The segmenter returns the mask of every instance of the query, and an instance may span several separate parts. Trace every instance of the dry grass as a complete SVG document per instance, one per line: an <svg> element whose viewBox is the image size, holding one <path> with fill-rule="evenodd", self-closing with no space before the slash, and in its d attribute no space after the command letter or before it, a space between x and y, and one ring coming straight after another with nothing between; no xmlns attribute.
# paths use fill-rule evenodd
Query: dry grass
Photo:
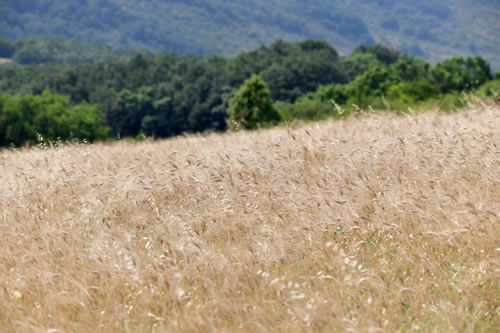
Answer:
<svg viewBox="0 0 500 333"><path fill-rule="evenodd" d="M500 106L482 104L452 115L424 114L413 117L385 115L315 124L296 129L274 129L259 132L187 137L160 142L79 145L0 152L0 326L4 332L297 331L491 331L500 328L500 130Z"/></svg>

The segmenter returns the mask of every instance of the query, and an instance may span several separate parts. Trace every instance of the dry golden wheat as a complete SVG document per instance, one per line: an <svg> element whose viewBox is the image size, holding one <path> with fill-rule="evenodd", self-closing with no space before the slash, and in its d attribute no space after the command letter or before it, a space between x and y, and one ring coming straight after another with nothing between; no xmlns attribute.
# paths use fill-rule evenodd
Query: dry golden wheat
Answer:
<svg viewBox="0 0 500 333"><path fill-rule="evenodd" d="M0 156L0 321L1 332L43 332L292 331L494 331L500 327L500 106L479 104L456 114L444 115L431 112L414 116L375 115L343 121L332 121L291 129L280 128L248 133L186 137L157 142L81 145L1 151Z"/></svg>

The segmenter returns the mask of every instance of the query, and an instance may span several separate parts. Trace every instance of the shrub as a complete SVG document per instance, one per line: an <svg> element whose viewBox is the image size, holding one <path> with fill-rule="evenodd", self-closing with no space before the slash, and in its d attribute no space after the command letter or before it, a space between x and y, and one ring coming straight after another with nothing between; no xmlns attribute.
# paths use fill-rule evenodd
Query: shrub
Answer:
<svg viewBox="0 0 500 333"><path fill-rule="evenodd" d="M231 100L229 110L229 127L233 129L235 128L254 129L275 124L281 119L279 113L274 109L269 90L266 84L259 75L252 75L239 89Z"/></svg>

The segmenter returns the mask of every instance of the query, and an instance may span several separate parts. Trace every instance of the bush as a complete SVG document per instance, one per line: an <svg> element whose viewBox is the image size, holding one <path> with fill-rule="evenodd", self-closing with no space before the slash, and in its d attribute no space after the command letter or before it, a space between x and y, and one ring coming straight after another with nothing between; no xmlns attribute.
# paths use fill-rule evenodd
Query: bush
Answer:
<svg viewBox="0 0 500 333"><path fill-rule="evenodd" d="M275 106L283 121L287 122L291 122L295 120L316 121L325 119L329 117L338 117L338 114L332 104L328 102L323 102L316 100L303 99L293 104L284 102L277 102Z"/></svg>
<svg viewBox="0 0 500 333"><path fill-rule="evenodd" d="M93 141L107 138L109 129L100 125L102 114L99 108L95 105L82 104L70 107L69 96L55 95L45 91L41 96L0 96L0 146L14 145L18 146L28 143L35 143L40 141L40 137L47 141L67 140L74 139Z"/></svg>
<svg viewBox="0 0 500 333"><path fill-rule="evenodd" d="M280 114L274 109L269 90L266 84L259 75L252 75L239 89L231 100L229 110L229 127L233 129L237 128L250 129L255 129L261 127L272 125L280 121Z"/></svg>
<svg viewBox="0 0 500 333"><path fill-rule="evenodd" d="M499 96L500 94L500 79L496 79L483 84L479 89L480 93L490 97Z"/></svg>
<svg viewBox="0 0 500 333"><path fill-rule="evenodd" d="M441 92L446 93L454 91L472 90L478 88L479 86L492 79L490 65L483 59L479 57L469 58L454 57L454 58L446 60L436 65L432 70L432 75L436 83L441 86Z"/></svg>

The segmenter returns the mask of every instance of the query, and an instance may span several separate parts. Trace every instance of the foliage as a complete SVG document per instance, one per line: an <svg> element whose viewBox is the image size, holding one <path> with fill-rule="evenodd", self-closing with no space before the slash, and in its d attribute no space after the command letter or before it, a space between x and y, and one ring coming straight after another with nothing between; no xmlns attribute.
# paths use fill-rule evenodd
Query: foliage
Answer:
<svg viewBox="0 0 500 333"><path fill-rule="evenodd" d="M351 55L342 57L327 42L308 40L295 43L277 41L269 46L263 46L253 51L242 52L234 57L212 56L205 58L178 55L174 53L138 54L127 60L76 65L43 64L0 68L0 94L23 95L41 95L47 89L56 94L68 96L70 105L95 104L102 110L102 124L110 128L110 135L114 137L169 137L185 133L223 131L227 128L232 99L245 86L245 82L255 74L260 76L259 82L267 86L271 102L266 99L266 104L275 106L277 112L259 114L252 111L232 116L242 128L255 128L277 120L292 121L296 119L319 120L328 117L342 117L359 108L382 108L406 112L409 107L431 103L444 108L451 108L463 104L462 93L474 91L492 79L489 64L482 58L453 58L434 65L380 45L358 47ZM345 110L343 114L331 104L331 99ZM446 96L444 104L438 101Z"/></svg>
<svg viewBox="0 0 500 333"><path fill-rule="evenodd" d="M366 50L377 50L379 47L360 47L349 57L342 61L350 74L358 72L357 76L350 82L346 84L336 84L322 85L314 92L307 93L299 101L305 99L327 103L332 100L349 110L355 110L359 108L391 109L405 112L410 107L428 107L435 106L445 110L449 110L466 105L461 92L475 91L482 85L491 82L492 77L489 64L479 57L465 58L455 57L432 66L424 61L403 55L398 58L392 58L386 55L396 55L397 51L382 50L378 56ZM484 88L485 93L490 88ZM491 90L489 96L493 96ZM490 84L494 87L494 83Z"/></svg>
<svg viewBox="0 0 500 333"><path fill-rule="evenodd" d="M336 118L340 118L341 116L332 104L310 99L299 99L296 103L282 102L276 102L275 107L279 114L282 120L289 123L297 120L310 121L315 121L322 120L333 117Z"/></svg>
<svg viewBox="0 0 500 333"><path fill-rule="evenodd" d="M500 79L496 79L488 82L482 85L479 89L479 93L487 97L493 97L498 103L500 100Z"/></svg>
<svg viewBox="0 0 500 333"><path fill-rule="evenodd" d="M297 44L291 44L280 42L273 45L273 52L279 52L272 61L272 63L269 67L262 71L262 77L268 83L271 90L273 99L283 101L293 101L307 92L316 89L319 84L325 84L333 82L346 82L347 79L340 66L339 57L335 49L326 43L318 41L307 40Z"/></svg>
<svg viewBox="0 0 500 333"><path fill-rule="evenodd" d="M365 72L369 69L376 66L384 66L377 58L374 54L370 53L365 53L353 52L350 56L346 57L341 60L341 65L348 80L348 81L352 81L359 75Z"/></svg>
<svg viewBox="0 0 500 333"><path fill-rule="evenodd" d="M69 98L61 95L55 95L45 91L41 96L0 96L0 146L12 145L19 146L25 143L35 143L42 138L49 141L76 139L92 141L106 138L108 129L100 125L102 113L96 105L83 104L70 106Z"/></svg>
<svg viewBox="0 0 500 333"><path fill-rule="evenodd" d="M486 82L492 79L491 69L488 63L483 59L479 57L465 59L458 57L454 57L454 58L446 60L436 66L432 71L432 75L435 81L439 82L443 93L454 91L458 91L475 89Z"/></svg>
<svg viewBox="0 0 500 333"><path fill-rule="evenodd" d="M232 58L213 56L206 58L183 56L173 53L161 53L155 56L148 54L139 54L127 60L74 66L46 64L4 69L0 74L0 92L14 94L41 94L46 88L56 93L70 96L72 104L85 102L99 105L103 111L105 124L111 127L111 135L123 137L127 136L134 137L140 133L157 137L167 137L188 132L221 131L226 130L229 101L235 91L253 74L260 74L268 86L273 100L293 101L304 94L315 90L322 84L347 82L339 55L336 50L325 42L308 40L298 43L276 42L269 46L263 46L253 51L242 53Z"/></svg>
<svg viewBox="0 0 500 333"><path fill-rule="evenodd" d="M385 65L391 65L395 63L403 57L403 54L399 51L395 49L389 48L379 44L374 45L361 45L355 48L353 52L354 55L361 54L368 54L372 55L381 63Z"/></svg>
<svg viewBox="0 0 500 333"><path fill-rule="evenodd" d="M280 119L279 113L274 109L268 87L259 75L252 75L236 92L234 96L231 100L228 112L229 114L229 126L232 128L255 129L264 126L277 123Z"/></svg>

